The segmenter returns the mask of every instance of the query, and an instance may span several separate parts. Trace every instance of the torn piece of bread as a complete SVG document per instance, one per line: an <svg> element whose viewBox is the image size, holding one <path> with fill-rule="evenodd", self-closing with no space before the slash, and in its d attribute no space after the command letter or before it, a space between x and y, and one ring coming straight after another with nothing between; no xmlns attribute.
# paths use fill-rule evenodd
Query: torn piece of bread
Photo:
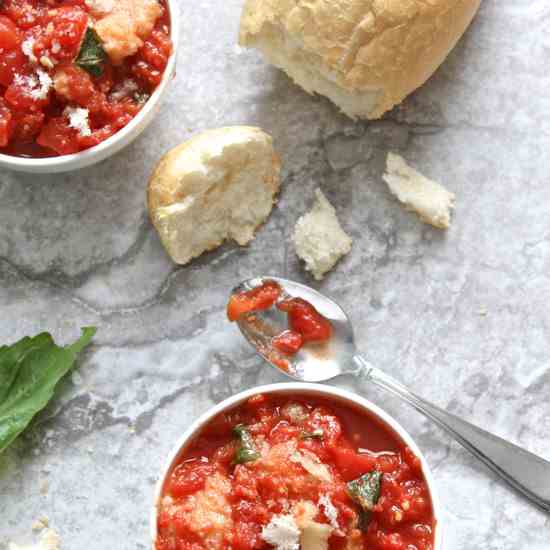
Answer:
<svg viewBox="0 0 550 550"><path fill-rule="evenodd" d="M259 128L243 126L234 126L206 131L171 150L162 158L151 176L148 188L148 205L151 219L169 255L177 264L185 264L204 252L218 247L225 239L231 239L244 246L252 239L257 228L266 220L272 209L280 186L280 162L274 150L271 137Z"/></svg>
<svg viewBox="0 0 550 550"><path fill-rule="evenodd" d="M319 511L317 507L311 501L303 500L297 502L294 506L292 511L296 521L296 523L300 530L300 550L328 550L328 541L334 529L330 525L318 523L314 520Z"/></svg>
<svg viewBox="0 0 550 550"><path fill-rule="evenodd" d="M383 176L384 181L388 184L390 191L404 205L406 209L417 213L421 221L442 229L448 228L450 224L451 212L454 207L455 195L440 184L427 178L408 165L401 156L390 152L387 156L386 172Z"/></svg>
<svg viewBox="0 0 550 550"><path fill-rule="evenodd" d="M334 208L318 188L316 192L316 202L311 210L300 218L295 227L293 238L297 255L304 260L306 269L310 271L317 280L321 280L326 273L346 254L351 250L352 240L344 231L340 225Z"/></svg>
<svg viewBox="0 0 550 550"><path fill-rule="evenodd" d="M309 93L318 93L327 97L350 117L378 118L426 81L445 59L469 25L480 5L480 0L315 0L302 1L264 0L246 0L241 18L240 45L258 48L269 62L282 69L299 85Z"/></svg>
<svg viewBox="0 0 550 550"><path fill-rule="evenodd" d="M103 47L113 64L118 65L127 57L135 54L142 45L153 29L157 20L162 15L164 7L156 0L84 0L94 20L94 27L102 42Z"/></svg>

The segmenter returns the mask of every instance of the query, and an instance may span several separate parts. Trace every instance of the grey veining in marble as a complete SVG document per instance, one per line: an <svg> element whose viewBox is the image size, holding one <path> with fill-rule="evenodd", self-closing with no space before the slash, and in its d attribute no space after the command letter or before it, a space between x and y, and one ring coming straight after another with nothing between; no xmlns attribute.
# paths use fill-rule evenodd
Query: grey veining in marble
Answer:
<svg viewBox="0 0 550 550"><path fill-rule="evenodd" d="M78 173L42 177L0 173L0 337L2 343L47 329L64 343L77 335L81 325L96 324L100 330L73 377L63 383L57 398L0 461L0 542L29 540L32 520L45 513L62 536L64 549L148 549L148 521L153 484L168 450L193 417L236 391L261 383L285 379L263 365L223 316L228 290L239 280L259 274L276 274L310 283L336 298L354 318L359 346L373 362L439 404L550 459L550 276L550 93L550 5L545 0L486 0L475 22L442 67L427 84L381 122L356 123L337 113L328 101L306 95L254 53L235 46L241 0L181 2L182 39L176 80L158 118L136 142L112 159ZM168 260L147 218L144 192L148 175L161 153L201 129L233 124L258 124L273 135L284 165L281 199L270 218L248 249L228 244L185 267L177 267ZM412 432L432 465L446 514L446 550L547 550L550 546L550 519L512 493L441 432L397 400L366 387L366 395L382 405ZM294 222L311 203L315 187L319 186L336 206L343 225L355 240L352 251L322 284L314 283L301 269L289 241ZM380 179L387 150L398 151L425 174L441 181L458 196L452 228L446 234L424 225L397 204ZM46 495L39 490L48 481Z"/></svg>

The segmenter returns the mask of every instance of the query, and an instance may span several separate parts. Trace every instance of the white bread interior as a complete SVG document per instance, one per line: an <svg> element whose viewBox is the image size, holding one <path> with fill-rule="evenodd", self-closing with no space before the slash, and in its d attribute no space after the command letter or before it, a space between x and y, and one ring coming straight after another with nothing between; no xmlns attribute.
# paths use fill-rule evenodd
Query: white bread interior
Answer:
<svg viewBox="0 0 550 550"><path fill-rule="evenodd" d="M309 93L316 93L326 96L351 118L378 118L426 81L440 65L465 31L479 7L480 0L352 0L246 0L241 19L239 43L243 46L258 48L270 62L284 71L299 85Z"/></svg>
<svg viewBox="0 0 550 550"><path fill-rule="evenodd" d="M274 150L271 137L259 128L242 126L236 126L205 131L168 152L160 161L150 179L148 190L148 206L152 222L157 230L164 246L175 263L184 264L206 251L216 248L226 239L232 239L240 245L246 245L253 237L256 230L267 218L275 202L280 183L280 163Z"/></svg>
<svg viewBox="0 0 550 550"><path fill-rule="evenodd" d="M297 255L305 262L306 269L312 273L315 279L321 280L327 272L333 268L340 259L351 250L352 240L344 231L339 222L334 208L318 188L316 192L316 202L311 210L298 219L294 230L293 239Z"/></svg>
<svg viewBox="0 0 550 550"><path fill-rule="evenodd" d="M406 209L415 212L423 222L445 230L450 226L451 212L454 207L455 195L440 184L427 178L407 164L401 156L390 152L387 157L386 173L382 176L393 195L404 205Z"/></svg>

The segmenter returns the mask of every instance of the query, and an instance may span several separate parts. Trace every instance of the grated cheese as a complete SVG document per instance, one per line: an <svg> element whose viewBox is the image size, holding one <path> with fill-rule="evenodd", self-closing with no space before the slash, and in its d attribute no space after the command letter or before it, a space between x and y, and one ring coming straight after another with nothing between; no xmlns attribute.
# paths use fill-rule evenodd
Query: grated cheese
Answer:
<svg viewBox="0 0 550 550"><path fill-rule="evenodd" d="M291 515L279 515L273 517L269 523L263 528L261 536L266 542L276 547L277 550L299 550L300 531L294 519Z"/></svg>
<svg viewBox="0 0 550 550"><path fill-rule="evenodd" d="M294 453L289 457L291 461L299 464L310 474L322 481L327 482L332 482L332 476L327 466L321 462L317 456L313 453L304 449L301 450Z"/></svg>
<svg viewBox="0 0 550 550"><path fill-rule="evenodd" d="M89 126L89 110L82 108L66 107L64 111L64 115L68 117L69 121L69 126L77 130L81 136L90 136L92 132Z"/></svg>
<svg viewBox="0 0 550 550"><path fill-rule="evenodd" d="M47 72L40 68L36 68L36 75L27 75L15 74L14 81L17 85L21 86L30 97L36 100L44 99L46 98L53 83L52 79Z"/></svg>
<svg viewBox="0 0 550 550"><path fill-rule="evenodd" d="M49 91L53 84L52 80L48 73L38 67L36 71L37 72L39 81L39 88L31 92L32 97L36 99L45 99L47 96Z"/></svg>
<svg viewBox="0 0 550 550"><path fill-rule="evenodd" d="M323 510L331 525L335 529L339 529L339 525L337 520L338 516L338 512L331 500L328 494L322 494L319 499L319 506L323 508Z"/></svg>
<svg viewBox="0 0 550 550"><path fill-rule="evenodd" d="M140 88L134 80L130 79L125 79L121 85L117 86L111 94L110 93L110 98L115 101L119 101L125 97L129 97Z"/></svg>

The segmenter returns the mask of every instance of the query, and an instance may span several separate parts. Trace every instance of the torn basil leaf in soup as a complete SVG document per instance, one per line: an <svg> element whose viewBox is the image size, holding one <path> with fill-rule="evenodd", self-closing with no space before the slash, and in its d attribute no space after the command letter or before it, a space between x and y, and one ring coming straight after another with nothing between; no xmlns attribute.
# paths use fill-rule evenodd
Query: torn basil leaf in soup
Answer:
<svg viewBox="0 0 550 550"><path fill-rule="evenodd" d="M260 459L260 454L257 450L249 430L246 426L239 424L233 428L233 432L239 439L240 443L235 455L234 462L236 464L242 464Z"/></svg>
<svg viewBox="0 0 550 550"><path fill-rule="evenodd" d="M376 470L365 474L354 480L347 483L347 490L349 495L361 508L359 527L364 531L369 523L371 514L380 497L381 487L382 473Z"/></svg>
<svg viewBox="0 0 550 550"><path fill-rule="evenodd" d="M75 64L86 71L94 77L99 77L103 74L104 66L107 57L99 37L94 29L90 27L88 27L81 45L79 53L75 61Z"/></svg>

